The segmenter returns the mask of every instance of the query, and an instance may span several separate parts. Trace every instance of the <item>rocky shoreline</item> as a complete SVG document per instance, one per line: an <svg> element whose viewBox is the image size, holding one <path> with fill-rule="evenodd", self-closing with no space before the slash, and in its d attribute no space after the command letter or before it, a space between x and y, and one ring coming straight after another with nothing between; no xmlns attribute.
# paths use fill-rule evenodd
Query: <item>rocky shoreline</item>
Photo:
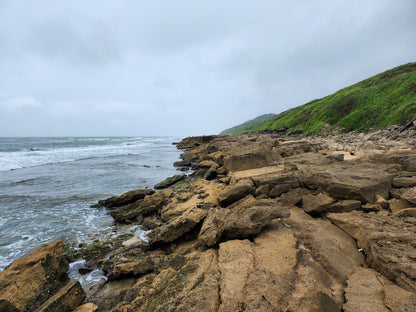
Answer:
<svg viewBox="0 0 416 312"><path fill-rule="evenodd" d="M185 171L192 170L193 174L175 176L157 185L160 191L136 190L99 202L119 224L140 225L149 232L147 241L130 234L107 241L64 251L62 241L52 242L17 260L0 274L0 311L299 311L416 311L416 120L405 125L364 133L351 133L321 136L289 137L274 133L261 133L233 136L222 135L185 138L176 146L185 152L175 165ZM86 272L99 268L106 274L107 282L98 289L86 295L78 281L68 282L68 261L86 258Z"/></svg>

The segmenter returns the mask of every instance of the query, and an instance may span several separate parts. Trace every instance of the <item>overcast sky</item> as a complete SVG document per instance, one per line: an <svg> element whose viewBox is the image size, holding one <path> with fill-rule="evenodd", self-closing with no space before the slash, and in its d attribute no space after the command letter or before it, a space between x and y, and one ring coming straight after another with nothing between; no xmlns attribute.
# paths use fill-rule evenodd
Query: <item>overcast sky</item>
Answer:
<svg viewBox="0 0 416 312"><path fill-rule="evenodd" d="M0 0L0 136L75 136L170 135L179 136L213 134L265 113L277 113L332 93L342 88L393 67L416 60L416 1L412 0L242 1L200 1L58 0L44 1Z"/></svg>

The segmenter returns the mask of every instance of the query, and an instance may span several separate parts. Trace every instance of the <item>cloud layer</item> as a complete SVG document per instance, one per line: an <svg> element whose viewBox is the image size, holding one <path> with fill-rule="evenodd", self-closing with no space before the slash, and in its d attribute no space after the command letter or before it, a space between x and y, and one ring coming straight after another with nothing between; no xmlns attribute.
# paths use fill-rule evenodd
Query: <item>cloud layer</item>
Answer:
<svg viewBox="0 0 416 312"><path fill-rule="evenodd" d="M0 136L131 135L194 135L214 133L264 113L277 113L330 93L382 71L416 59L416 2L412 0L276 1L134 1L130 0L44 1L1 0L0 5Z"/></svg>

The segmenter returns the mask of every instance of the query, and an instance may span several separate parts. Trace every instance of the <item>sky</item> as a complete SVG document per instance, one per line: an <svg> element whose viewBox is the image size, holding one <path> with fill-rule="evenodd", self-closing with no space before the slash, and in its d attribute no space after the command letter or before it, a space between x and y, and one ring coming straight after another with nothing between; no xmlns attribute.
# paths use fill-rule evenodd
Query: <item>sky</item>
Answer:
<svg viewBox="0 0 416 312"><path fill-rule="evenodd" d="M326 0L250 1L240 0L202 1L64 0L0 0L0 136L182 136L214 134L265 113L278 113L331 93L383 71L402 64L416 61L416 0Z"/></svg>

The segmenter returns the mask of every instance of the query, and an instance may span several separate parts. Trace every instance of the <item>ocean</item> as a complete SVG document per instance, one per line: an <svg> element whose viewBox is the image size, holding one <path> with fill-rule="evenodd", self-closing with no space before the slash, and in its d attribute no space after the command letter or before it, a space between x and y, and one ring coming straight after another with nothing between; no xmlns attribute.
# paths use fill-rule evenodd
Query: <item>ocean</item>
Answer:
<svg viewBox="0 0 416 312"><path fill-rule="evenodd" d="M107 234L113 226L113 220L107 213L105 208L91 208L98 200L139 188L150 188L167 177L178 173L172 163L179 159L180 152L172 143L182 140L176 137L43 137L41 138L0 138L0 271L16 259L48 242L58 239L75 242L88 242Z"/></svg>

